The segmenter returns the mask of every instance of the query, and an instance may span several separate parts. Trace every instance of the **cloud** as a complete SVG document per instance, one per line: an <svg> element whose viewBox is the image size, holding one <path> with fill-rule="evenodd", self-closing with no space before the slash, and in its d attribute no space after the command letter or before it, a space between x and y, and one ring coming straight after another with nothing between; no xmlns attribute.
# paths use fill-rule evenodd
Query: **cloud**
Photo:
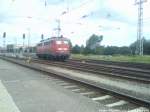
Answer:
<svg viewBox="0 0 150 112"><path fill-rule="evenodd" d="M58 26L57 25L56 19L61 19L61 24L62 34L72 40L73 44L85 44L86 40L94 33L100 35L104 35L104 39L102 43L104 45L116 45L120 46L124 45L128 45L136 40L137 14L137 6L134 5L134 0L76 0L73 1L69 0L46 0L46 8L45 5L45 0L16 0L13 2L10 0L0 0L0 31L1 35L5 30L7 33L7 40L14 42L14 38L18 38L18 42L22 43L21 36L22 38L22 33L28 34L28 27L31 31L31 41L34 43L39 42L41 33L43 33L47 38L51 36L57 35L57 33L54 29ZM149 29L150 24L149 20L144 21L144 34L148 39L150 34L148 33L150 28ZM144 3L144 18L150 18L149 12L150 8L150 3Z"/></svg>

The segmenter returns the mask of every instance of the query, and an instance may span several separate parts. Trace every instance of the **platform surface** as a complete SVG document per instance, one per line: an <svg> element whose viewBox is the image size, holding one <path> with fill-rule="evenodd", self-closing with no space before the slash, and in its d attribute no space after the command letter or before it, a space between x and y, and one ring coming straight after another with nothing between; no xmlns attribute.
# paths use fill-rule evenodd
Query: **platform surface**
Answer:
<svg viewBox="0 0 150 112"><path fill-rule="evenodd" d="M0 59L0 112L104 112L102 111L107 112L108 108L91 100L91 99L85 97L79 94L75 93L63 88L52 81L51 81L49 76L39 72L26 68L20 66Z"/></svg>

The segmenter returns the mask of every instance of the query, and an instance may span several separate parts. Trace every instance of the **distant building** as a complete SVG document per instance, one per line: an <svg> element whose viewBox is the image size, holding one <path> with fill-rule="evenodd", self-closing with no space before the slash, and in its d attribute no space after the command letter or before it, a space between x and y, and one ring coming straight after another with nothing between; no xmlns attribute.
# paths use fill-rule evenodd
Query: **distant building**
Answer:
<svg viewBox="0 0 150 112"><path fill-rule="evenodd" d="M2 51L2 47L0 47L0 54Z"/></svg>
<svg viewBox="0 0 150 112"><path fill-rule="evenodd" d="M8 44L6 48L7 48L7 52L10 53L14 53L15 46L13 45L15 44Z"/></svg>
<svg viewBox="0 0 150 112"><path fill-rule="evenodd" d="M16 45L12 44L8 44L6 48L6 51L9 53L23 53L24 52L29 53L36 52L36 46L33 45L28 47L29 46L23 46L20 44Z"/></svg>
<svg viewBox="0 0 150 112"><path fill-rule="evenodd" d="M6 48L0 47L0 53L35 53L36 51L36 45L26 46L24 46L20 44L16 45L12 44L8 44L7 46L6 44Z"/></svg>
<svg viewBox="0 0 150 112"><path fill-rule="evenodd" d="M0 53L4 53L6 51L5 48L1 47L0 48Z"/></svg>

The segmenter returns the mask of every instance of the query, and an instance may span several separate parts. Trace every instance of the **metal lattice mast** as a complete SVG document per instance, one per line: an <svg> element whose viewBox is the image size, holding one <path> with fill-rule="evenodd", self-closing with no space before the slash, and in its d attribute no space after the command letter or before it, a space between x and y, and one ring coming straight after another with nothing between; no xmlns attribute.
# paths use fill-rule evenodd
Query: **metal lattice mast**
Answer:
<svg viewBox="0 0 150 112"><path fill-rule="evenodd" d="M60 19L57 19L56 21L58 24L57 29L56 27L57 32L57 36L60 37L61 28L60 23Z"/></svg>
<svg viewBox="0 0 150 112"><path fill-rule="evenodd" d="M135 4L138 5L138 20L137 35L137 41L136 50L136 54L143 55L143 3L147 1L148 0L135 0Z"/></svg>

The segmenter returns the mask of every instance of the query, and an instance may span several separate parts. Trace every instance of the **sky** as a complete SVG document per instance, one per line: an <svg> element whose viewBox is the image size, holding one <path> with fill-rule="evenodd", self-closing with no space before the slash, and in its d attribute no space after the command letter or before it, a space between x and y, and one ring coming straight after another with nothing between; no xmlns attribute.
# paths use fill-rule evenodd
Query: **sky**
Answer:
<svg viewBox="0 0 150 112"><path fill-rule="evenodd" d="M6 32L6 44L15 44L22 45L23 41L22 36L24 32L26 36L25 41L26 46L28 43L28 38L30 41L29 45L34 45L41 40L41 34L44 34L44 38L47 38L59 35L56 29L58 25L58 20L60 20L60 26L61 30L60 34L70 39L73 45L77 44L80 45L85 45L87 40L92 34L103 35L103 40L101 44L105 46L128 46L136 40L137 36L137 23L138 17L137 19L138 10L137 12L138 7L135 3L135 0L0 0L0 46L3 46L3 32ZM144 4L144 22L143 35L146 39L150 39L150 14L149 12L150 8L150 4L149 0Z"/></svg>

